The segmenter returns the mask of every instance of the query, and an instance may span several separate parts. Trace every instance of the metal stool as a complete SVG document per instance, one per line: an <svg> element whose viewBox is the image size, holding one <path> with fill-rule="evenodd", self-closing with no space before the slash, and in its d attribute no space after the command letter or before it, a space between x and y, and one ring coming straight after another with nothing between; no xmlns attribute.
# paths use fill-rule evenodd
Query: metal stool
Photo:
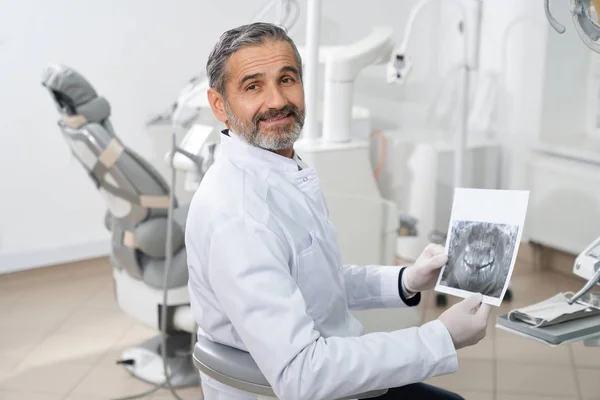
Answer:
<svg viewBox="0 0 600 400"><path fill-rule="evenodd" d="M206 375L222 383L240 390L258 395L262 399L275 399L277 398L270 385L249 353L232 347L216 343L204 338L200 337L195 345L193 356L193 360L196 367ZM358 398L363 399L381 396L387 392L387 388L383 390L372 391L341 398L335 400L341 400L354 399Z"/></svg>

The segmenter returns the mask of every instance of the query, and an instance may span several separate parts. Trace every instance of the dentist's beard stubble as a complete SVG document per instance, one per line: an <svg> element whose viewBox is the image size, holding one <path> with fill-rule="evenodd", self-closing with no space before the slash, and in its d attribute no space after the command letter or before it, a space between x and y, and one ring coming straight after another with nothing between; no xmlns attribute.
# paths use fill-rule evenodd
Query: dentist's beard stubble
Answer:
<svg viewBox="0 0 600 400"><path fill-rule="evenodd" d="M304 111L300 111L295 105L289 104L280 109L271 109L263 113L259 113L249 122L241 122L234 114L226 100L225 108L229 122L234 132L250 144L265 149L275 151L291 148L300 135L303 127L305 115ZM269 132L263 132L259 127L259 122L290 116L290 114L293 118L291 129L288 125L273 130Z"/></svg>

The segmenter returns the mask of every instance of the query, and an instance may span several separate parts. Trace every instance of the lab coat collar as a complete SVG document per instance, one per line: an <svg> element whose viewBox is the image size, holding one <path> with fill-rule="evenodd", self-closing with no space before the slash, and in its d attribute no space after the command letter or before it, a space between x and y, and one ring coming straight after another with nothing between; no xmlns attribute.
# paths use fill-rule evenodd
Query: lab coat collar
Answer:
<svg viewBox="0 0 600 400"><path fill-rule="evenodd" d="M223 129L221 137L221 147L227 157L239 158L254 162L258 162L270 168L290 172L299 172L299 164L304 172L310 169L302 161L294 151L294 159L292 159L249 144L242 139L233 132L228 129Z"/></svg>

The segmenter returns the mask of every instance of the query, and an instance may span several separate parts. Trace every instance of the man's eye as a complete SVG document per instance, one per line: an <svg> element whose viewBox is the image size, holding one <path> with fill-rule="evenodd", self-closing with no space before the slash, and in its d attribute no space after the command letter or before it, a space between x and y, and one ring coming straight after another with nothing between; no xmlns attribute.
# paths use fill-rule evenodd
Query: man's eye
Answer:
<svg viewBox="0 0 600 400"><path fill-rule="evenodd" d="M245 89L250 90L255 90L257 88L257 84L252 84L250 85Z"/></svg>
<svg viewBox="0 0 600 400"><path fill-rule="evenodd" d="M289 77L285 77L283 78L282 79L282 83L292 83L294 81L293 78Z"/></svg>

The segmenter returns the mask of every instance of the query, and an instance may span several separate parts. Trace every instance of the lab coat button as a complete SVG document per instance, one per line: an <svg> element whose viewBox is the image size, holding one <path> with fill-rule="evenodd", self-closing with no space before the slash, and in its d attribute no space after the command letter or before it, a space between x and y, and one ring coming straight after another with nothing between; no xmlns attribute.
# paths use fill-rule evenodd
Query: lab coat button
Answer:
<svg viewBox="0 0 600 400"><path fill-rule="evenodd" d="M303 179L304 182L308 181L308 179L309 178L305 177Z"/></svg>

